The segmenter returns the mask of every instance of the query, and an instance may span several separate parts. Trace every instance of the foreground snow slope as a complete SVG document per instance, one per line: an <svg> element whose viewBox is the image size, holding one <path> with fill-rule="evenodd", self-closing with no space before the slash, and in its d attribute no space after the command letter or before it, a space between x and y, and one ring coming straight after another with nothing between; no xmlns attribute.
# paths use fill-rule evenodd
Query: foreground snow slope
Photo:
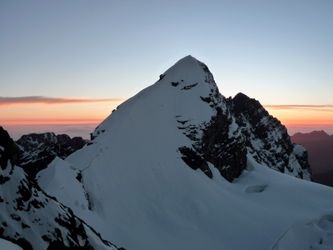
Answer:
<svg viewBox="0 0 333 250"><path fill-rule="evenodd" d="M114 250L119 249L111 243L102 239L97 232L74 214L72 210L59 202L54 198L49 196L38 186L34 180L27 175L21 167L14 165L17 159L18 151L16 145L7 132L0 126L0 233L0 239L4 239L13 243L25 250L64 249L96 249L100 250L105 249ZM0 241L0 250L13 249L6 245L4 241Z"/></svg>
<svg viewBox="0 0 333 250"><path fill-rule="evenodd" d="M9 241L2 239L0 239L0 249L7 250L21 250L23 249L18 246L14 244Z"/></svg>
<svg viewBox="0 0 333 250"><path fill-rule="evenodd" d="M241 175L229 183L222 175L222 171L207 160L208 170L199 167L194 171L183 159L180 148L186 147L194 151L201 157L192 141L198 141L204 131L199 129L211 121L218 107L231 121L236 119L228 113L225 97L211 94L213 82L202 69L202 64L192 57L185 57L161 76L161 80L141 92L124 103L95 130L93 143L76 152L63 161L58 159L38 175L38 182L46 192L73 209L75 213L98 231L105 238L128 249L283 249L291 249L286 246L292 243L295 249L313 246L322 247L332 242L331 221L333 214L333 189L280 173L265 166L258 159L258 154L249 148L255 145L260 149L262 141L253 137L246 154L246 169L241 169ZM316 231L315 236L309 238L300 225L306 225L311 221L315 221L324 225L318 230L314 225L310 230ZM242 132L234 121L229 127L230 138ZM180 123L189 124L187 128L194 128L193 136L188 136L180 127ZM289 158L300 172L301 167L291 149ZM199 97L211 96L212 100L208 103ZM280 150L278 143L273 149ZM226 170L231 166L225 166Z"/></svg>

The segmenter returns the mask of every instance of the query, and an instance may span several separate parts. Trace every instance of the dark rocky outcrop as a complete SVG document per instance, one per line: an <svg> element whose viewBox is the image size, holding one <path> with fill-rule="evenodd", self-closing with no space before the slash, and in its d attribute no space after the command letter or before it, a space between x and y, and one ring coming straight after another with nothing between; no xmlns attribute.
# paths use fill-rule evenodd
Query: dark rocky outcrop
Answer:
<svg viewBox="0 0 333 250"><path fill-rule="evenodd" d="M246 144L258 162L266 165L281 172L289 171L290 172L295 171L289 161L293 152L294 146L290 139L290 138L284 125L282 125L280 121L269 114L257 100L250 98L240 92L234 98L229 101L232 113L233 113L241 132L246 139ZM309 165L305 154L302 156L295 155L296 158L303 159L299 164L301 165L301 169L309 169ZM303 171L299 170L296 176L302 178Z"/></svg>
<svg viewBox="0 0 333 250"><path fill-rule="evenodd" d="M234 98L225 98L220 94L214 79L207 66L199 62L205 75L205 82L210 88L210 94L207 96L200 96L201 101L207 104L212 110L214 114L209 122L204 122L200 124L192 124L188 117L176 117L179 129L192 141L192 145L178 148L182 158L187 165L194 169L201 169L208 177L212 178L212 173L209 167L209 163L219 170L220 174L229 181L232 181L239 176L247 166L247 157L253 157L257 162L280 172L286 173L302 179L311 179L311 172L307 157L307 153L305 149L292 143L285 127L279 120L270 115L258 101L249 97L242 93L237 94ZM198 84L188 84L190 90Z"/></svg>
<svg viewBox="0 0 333 250"><path fill-rule="evenodd" d="M12 166L16 164L18 160L19 156L19 149L13 140L9 135L7 131L3 129L4 128L0 126L0 163L1 169L5 169L7 166L9 161Z"/></svg>
<svg viewBox="0 0 333 250"><path fill-rule="evenodd" d="M184 128L184 133L191 139L195 141L192 145L193 149L184 147L179 149L182 155L182 159L193 169L201 169L208 177L212 178L212 173L208 166L209 161L214 167L218 169L222 176L231 181L240 175L242 171L246 166L246 153L247 153L245 141L241 139L229 138L228 129L231 122L229 117L224 114L223 113L221 108L216 108L216 115L211 119L210 123L206 124L204 128L202 128L202 138L196 139L194 135L198 134L197 128L189 126Z"/></svg>
<svg viewBox="0 0 333 250"><path fill-rule="evenodd" d="M232 137L229 139L229 127L231 123L231 119L225 114L224 115L221 108L216 108L216 114L208 125L203 131L202 144L202 148L203 154L206 160L212 163L227 180L232 181L234 178L239 176L244 168L246 168L246 155L247 151L245 142L242 137L236 139Z"/></svg>
<svg viewBox="0 0 333 250"><path fill-rule="evenodd" d="M33 134L24 135L18 140L16 142L20 149L18 164L25 169L26 172L33 176L42 169L46 168L47 166L56 156L63 159L72 153L81 148L88 142L80 137L71 138L65 134L56 135L53 133L39 133L41 134L31 133Z"/></svg>
<svg viewBox="0 0 333 250"><path fill-rule="evenodd" d="M192 149L184 146L185 147L180 147L179 150L182 156L183 161L190 167L195 170L198 169L202 170L208 177L212 178L213 175L212 174L211 170L210 170L206 161L200 154L200 153L195 150Z"/></svg>

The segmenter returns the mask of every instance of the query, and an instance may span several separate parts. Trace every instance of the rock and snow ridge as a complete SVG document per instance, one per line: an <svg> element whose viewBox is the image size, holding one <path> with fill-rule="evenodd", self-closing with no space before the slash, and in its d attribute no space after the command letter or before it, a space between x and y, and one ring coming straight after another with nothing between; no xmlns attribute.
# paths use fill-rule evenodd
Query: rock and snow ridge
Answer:
<svg viewBox="0 0 333 250"><path fill-rule="evenodd" d="M153 119L162 119L158 116L171 115L177 123L177 127L191 141L191 145L184 145L178 148L182 158L192 169L201 169L207 176L212 177L208 164L212 163L219 171L223 177L230 181L238 177L246 167L246 156L249 152L258 162L276 170L303 179L311 180L310 169L307 159L307 152L303 150L294 151L299 147L292 144L285 128L277 119L268 114L259 102L240 93L233 98L226 99L220 93L212 75L207 66L191 56L187 56L179 61L162 75L157 83L144 90L121 106L128 106L137 99L141 101L150 100L151 104L143 104L148 108L152 105L161 105L161 112ZM93 138L110 129L106 125L113 120L111 115L95 130ZM167 106L171 109L162 108Z"/></svg>
<svg viewBox="0 0 333 250"><path fill-rule="evenodd" d="M304 249L304 246L322 249L329 246L332 240L333 192L330 188L300 179L310 179L306 152L303 148L292 144L283 125L265 111L258 101L241 94L233 98L226 98L221 95L207 66L188 55L160 76L158 81L125 102L98 126L92 135L94 141L63 160L58 159L37 176L39 185L51 196L55 196L108 240L130 249ZM311 232L315 232L315 237L308 237ZM317 230L319 224L324 226Z"/></svg>
<svg viewBox="0 0 333 250"><path fill-rule="evenodd" d="M15 143L4 129L0 126L0 143L2 151L0 157L1 166L0 179L0 238L5 239L16 244L24 250L65 249L118 249L117 247L102 238L92 227L88 225L81 219L76 216L71 209L65 206L55 198L48 195L41 189L31 176L27 175L22 168L15 165L19 154L19 150ZM5 245L9 250L10 245L6 244L2 241L0 248Z"/></svg>

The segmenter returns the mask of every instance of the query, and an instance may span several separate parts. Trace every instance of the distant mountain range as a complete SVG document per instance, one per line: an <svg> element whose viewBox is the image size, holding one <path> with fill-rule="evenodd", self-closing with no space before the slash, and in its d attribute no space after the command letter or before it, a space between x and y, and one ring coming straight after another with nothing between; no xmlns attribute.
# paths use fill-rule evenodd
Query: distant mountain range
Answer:
<svg viewBox="0 0 333 250"><path fill-rule="evenodd" d="M308 133L297 133L291 137L292 141L298 144L302 145L307 149L308 153L308 157L312 172L312 177L314 181L323 184L328 185L333 187L333 135L329 135L323 131L315 131Z"/></svg>

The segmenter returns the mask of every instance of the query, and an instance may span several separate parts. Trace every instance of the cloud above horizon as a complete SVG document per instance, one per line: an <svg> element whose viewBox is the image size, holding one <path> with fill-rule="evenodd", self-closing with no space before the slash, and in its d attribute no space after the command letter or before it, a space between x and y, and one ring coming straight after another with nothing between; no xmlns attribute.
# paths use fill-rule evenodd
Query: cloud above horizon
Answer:
<svg viewBox="0 0 333 250"><path fill-rule="evenodd" d="M55 97L39 96L22 96L20 97L0 97L0 106L7 105L28 104L70 104L89 103L110 102L118 102L126 100L123 98L59 98Z"/></svg>
<svg viewBox="0 0 333 250"><path fill-rule="evenodd" d="M62 98L58 97L38 96L30 96L8 97L4 97L0 96L0 106L10 105L35 104L50 104L48 105L57 104L77 104L92 103L113 102L121 102L127 100L124 98ZM268 105L263 105L265 108L273 110L303 110L314 111L333 112L333 104L314 104L316 105L308 104L266 104Z"/></svg>
<svg viewBox="0 0 333 250"><path fill-rule="evenodd" d="M283 104L281 105L264 105L264 107L268 109L281 110L301 110L318 111L329 112L333 112L333 105L329 104L316 105L300 104Z"/></svg>

